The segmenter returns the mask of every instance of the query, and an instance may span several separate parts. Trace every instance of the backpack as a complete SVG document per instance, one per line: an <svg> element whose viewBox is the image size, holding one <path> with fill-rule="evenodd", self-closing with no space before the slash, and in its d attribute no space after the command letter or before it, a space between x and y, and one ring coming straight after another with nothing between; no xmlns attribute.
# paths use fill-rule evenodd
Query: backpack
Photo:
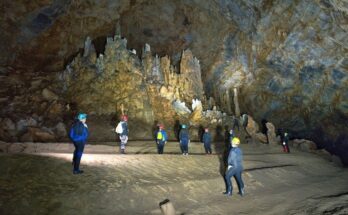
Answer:
<svg viewBox="0 0 348 215"><path fill-rule="evenodd" d="M115 132L119 134L123 133L123 131L122 122L119 122L115 130Z"/></svg>

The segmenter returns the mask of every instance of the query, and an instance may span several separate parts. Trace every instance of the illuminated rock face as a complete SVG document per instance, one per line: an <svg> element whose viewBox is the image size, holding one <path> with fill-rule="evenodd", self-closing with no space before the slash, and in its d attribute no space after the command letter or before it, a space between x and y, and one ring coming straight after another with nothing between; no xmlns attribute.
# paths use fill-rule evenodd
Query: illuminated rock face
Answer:
<svg viewBox="0 0 348 215"><path fill-rule="evenodd" d="M190 50L183 51L180 62L180 67L179 71L172 66L167 56L161 58L152 55L150 46L146 43L141 60L136 55L127 49L127 39L121 39L118 34L113 38L107 38L104 55L100 55L96 58L96 54L92 45L86 40L84 54L77 57L69 64L64 72L59 75L60 83L65 86L62 93L66 95L67 101L76 106L76 110L86 112L93 115L121 115L121 106L123 106L125 113L130 116L130 126L148 125L145 132L140 132L140 136L135 132L130 136L134 138L151 138L151 126L154 122L163 123L170 128L177 121L198 126L203 123L207 125L210 118L202 115L203 107L201 101L206 101L203 91L203 85L201 79L201 69L198 59L193 56ZM216 121L213 125L222 124L222 114L218 117L215 117ZM188 111L180 111L176 104L180 104L182 100L182 106ZM191 113L192 111L188 108L193 101L195 112ZM171 133L172 138L175 133Z"/></svg>

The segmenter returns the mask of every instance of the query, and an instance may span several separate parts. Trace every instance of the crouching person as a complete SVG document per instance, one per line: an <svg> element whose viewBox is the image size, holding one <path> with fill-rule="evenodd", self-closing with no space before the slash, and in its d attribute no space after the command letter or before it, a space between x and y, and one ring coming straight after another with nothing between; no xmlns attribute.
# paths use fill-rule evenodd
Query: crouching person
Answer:
<svg viewBox="0 0 348 215"><path fill-rule="evenodd" d="M167 134L164 129L164 127L161 123L161 125L159 125L159 129L156 136L156 140L158 152L158 154L163 154L165 143L166 145L167 139Z"/></svg>
<svg viewBox="0 0 348 215"><path fill-rule="evenodd" d="M78 121L75 122L70 130L69 135L70 138L73 142L75 149L74 151L72 165L73 163L73 174L80 174L84 172L79 168L80 164L80 163L84 149L85 144L87 140L89 134L88 132L88 128L86 122L87 114L82 113L78 115Z"/></svg>
<svg viewBox="0 0 348 215"><path fill-rule="evenodd" d="M238 146L239 146L240 142L239 138L235 137L232 140L232 147L229 153L228 160L228 166L227 170L225 174L226 188L226 192L223 193L226 195L231 196L233 188L231 178L234 177L237 183L239 189L239 193L242 197L244 194L244 184L242 178L243 167L242 162L243 158L242 151Z"/></svg>

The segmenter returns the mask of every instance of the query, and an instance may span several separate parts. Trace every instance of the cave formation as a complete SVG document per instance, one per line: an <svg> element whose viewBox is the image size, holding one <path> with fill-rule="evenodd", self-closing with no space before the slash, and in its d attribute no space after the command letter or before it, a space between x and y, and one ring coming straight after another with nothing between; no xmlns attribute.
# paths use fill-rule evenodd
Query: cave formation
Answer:
<svg viewBox="0 0 348 215"><path fill-rule="evenodd" d="M193 141L199 141L202 127L210 127L215 141L223 141L225 130L231 128L234 115L238 120L243 113L249 116L249 128L241 138L246 143L279 144L284 132L289 133L294 146L307 151L324 149L348 166L348 8L346 0L285 1L275 0L232 0L210 1L186 0L171 1L167 0L75 1L35 1L8 1L1 3L1 11L0 82L2 87L0 91L0 140L7 143L16 142L69 142L67 133L77 113L86 111L91 132L90 142L111 142L115 140L114 128L123 110L129 115L130 140L151 140L157 123L164 124L172 141L176 139L176 127L178 123L189 124Z"/></svg>

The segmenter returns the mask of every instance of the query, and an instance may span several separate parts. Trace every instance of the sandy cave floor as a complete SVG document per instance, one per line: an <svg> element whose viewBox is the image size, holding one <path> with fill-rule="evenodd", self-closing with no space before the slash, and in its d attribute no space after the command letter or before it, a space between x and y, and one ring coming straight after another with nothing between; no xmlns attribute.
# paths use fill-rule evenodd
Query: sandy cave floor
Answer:
<svg viewBox="0 0 348 215"><path fill-rule="evenodd" d="M71 144L56 143L48 144L7 144L8 151L15 152L19 150L23 153L0 153L0 214L155 214L161 214L157 203L167 198L173 202L178 214L208 214L212 215L225 214L348 214L348 170L337 167L332 163L314 154L294 151L290 154L283 154L279 146L255 145L240 145L244 152L244 161L245 171L243 175L246 193L244 197L239 197L235 181L233 181L234 193L232 197L221 195L225 188L223 177L223 162L220 153L208 156L203 154L203 146L198 143L192 143L190 147L190 156L180 155L178 144L173 142L167 144L164 155L157 155L155 147L151 141L141 142L131 142L127 148L128 154L124 155L118 154L116 146L104 145L88 145L82 159L82 169L86 172L81 175L73 175L71 161L73 148Z"/></svg>

